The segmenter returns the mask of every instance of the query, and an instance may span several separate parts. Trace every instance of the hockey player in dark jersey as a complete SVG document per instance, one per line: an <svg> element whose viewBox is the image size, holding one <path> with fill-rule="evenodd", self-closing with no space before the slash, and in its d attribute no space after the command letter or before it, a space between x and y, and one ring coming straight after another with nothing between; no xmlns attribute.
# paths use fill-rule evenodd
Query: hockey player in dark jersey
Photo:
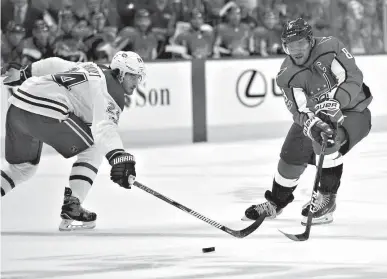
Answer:
<svg viewBox="0 0 387 279"><path fill-rule="evenodd" d="M308 164L315 164L316 158L320 152L322 140L321 133L328 135L328 147L325 153L322 175L318 191L318 199L317 210L314 214L312 224L321 224L333 222L332 214L336 208L336 195L338 191L343 171L343 156L347 153L358 143L367 136L371 128L371 114L368 108L372 98L369 88L363 82L363 76L352 55L336 37L314 37L311 26L303 19L299 18L286 24L281 36L283 47L287 55L277 76L277 84L281 88L287 108L293 115L294 122L287 135L280 154L280 158L273 182L272 189L265 192L266 202L249 207L245 212L245 219L255 220L262 214L266 214L268 218L275 218L294 199L293 192L298 185L298 181ZM305 224L309 208L309 202L302 208L303 222Z"/></svg>

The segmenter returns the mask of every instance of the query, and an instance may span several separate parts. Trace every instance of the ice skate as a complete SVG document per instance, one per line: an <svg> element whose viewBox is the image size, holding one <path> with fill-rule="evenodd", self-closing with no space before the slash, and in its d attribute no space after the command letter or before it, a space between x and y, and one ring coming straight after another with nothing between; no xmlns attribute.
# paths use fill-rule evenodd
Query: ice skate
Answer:
<svg viewBox="0 0 387 279"><path fill-rule="evenodd" d="M241 220L246 221L254 221L258 219L262 214L266 214L266 219L273 219L277 216L282 212L282 208L279 208L273 200L272 197L272 192L270 191L266 191L265 196L265 197L267 201L256 205L253 205L246 209L245 214L241 219Z"/></svg>
<svg viewBox="0 0 387 279"><path fill-rule="evenodd" d="M266 219L273 219L282 212L282 209L281 209L277 211L277 206L273 203L269 201L256 205L253 205L246 209L245 214L241 219L244 221L254 221L258 219L262 214L266 214Z"/></svg>
<svg viewBox="0 0 387 279"><path fill-rule="evenodd" d="M294 200L294 197L292 193L296 187L286 187L282 186L274 180L273 181L272 191L267 190L264 196L267 201L261 204L253 205L246 209L245 214L240 220L247 221L254 221L258 219L262 214L266 214L266 219L275 219L282 211L286 206Z"/></svg>
<svg viewBox="0 0 387 279"><path fill-rule="evenodd" d="M96 213L85 210L80 204L79 199L73 196L71 189L66 187L65 190L64 202L62 208L61 215L62 221L59 226L59 231L65 231L82 230L93 229L96 225L96 220L97 216ZM73 224L73 221L80 222L80 224Z"/></svg>
<svg viewBox="0 0 387 279"><path fill-rule="evenodd" d="M321 193L319 190L317 197L316 210L313 214L312 225L328 224L333 222L333 213L336 208L336 194L328 193ZM301 222L302 225L306 225L310 205L310 201L303 206L302 213L303 219Z"/></svg>

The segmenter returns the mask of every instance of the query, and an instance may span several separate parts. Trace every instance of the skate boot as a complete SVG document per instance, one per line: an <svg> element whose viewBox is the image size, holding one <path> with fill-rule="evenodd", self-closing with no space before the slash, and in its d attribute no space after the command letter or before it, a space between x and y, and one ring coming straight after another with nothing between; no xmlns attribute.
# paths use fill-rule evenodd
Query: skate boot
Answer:
<svg viewBox="0 0 387 279"><path fill-rule="evenodd" d="M78 198L72 196L72 190L66 187L65 189L64 202L62 208L61 215L62 221L59 226L59 231L65 231L80 230L93 229L96 225L96 220L97 216L96 213L87 211L82 207ZM71 224L75 221L81 222L81 224Z"/></svg>
<svg viewBox="0 0 387 279"><path fill-rule="evenodd" d="M266 202L257 205L253 205L246 209L245 214L242 218L243 221L253 221L258 219L262 214L266 214L266 219L273 219L282 213L283 208L289 203L293 201L294 197L292 193L296 187L284 187L280 185L274 181L272 191L267 190L265 193Z"/></svg>
<svg viewBox="0 0 387 279"><path fill-rule="evenodd" d="M253 205L246 209L245 214L242 218L243 221L253 221L258 219L262 214L266 214L266 218L268 219L272 219L276 218L277 215L281 214L282 210L282 209L277 208L277 205L273 202L268 200L268 201L261 203L262 204Z"/></svg>
<svg viewBox="0 0 387 279"><path fill-rule="evenodd" d="M336 208L336 194L330 193L323 193L319 191L318 192L315 212L313 214L312 225L327 224L333 222L333 213ZM303 220L301 222L302 225L306 225L310 206L310 201L304 205L302 211Z"/></svg>

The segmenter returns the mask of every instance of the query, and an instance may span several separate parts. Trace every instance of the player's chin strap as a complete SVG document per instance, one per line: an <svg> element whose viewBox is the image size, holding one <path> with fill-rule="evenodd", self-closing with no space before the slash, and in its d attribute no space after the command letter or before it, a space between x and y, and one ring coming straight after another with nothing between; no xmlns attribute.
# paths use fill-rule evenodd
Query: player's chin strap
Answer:
<svg viewBox="0 0 387 279"><path fill-rule="evenodd" d="M290 55L290 53L288 49L288 48L285 43L282 43L282 47L284 51L287 55Z"/></svg>

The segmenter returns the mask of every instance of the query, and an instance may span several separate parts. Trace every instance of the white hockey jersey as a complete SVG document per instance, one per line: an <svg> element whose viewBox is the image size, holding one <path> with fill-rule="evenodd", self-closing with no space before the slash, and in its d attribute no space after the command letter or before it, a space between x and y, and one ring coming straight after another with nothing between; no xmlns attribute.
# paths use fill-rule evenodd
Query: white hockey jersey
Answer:
<svg viewBox="0 0 387 279"><path fill-rule="evenodd" d="M57 58L49 58L31 64L32 77L26 80L15 92L9 99L10 103L22 109L38 114L57 119L62 121L67 119L69 113L73 113L82 119L85 123L90 124L95 144L104 155L114 149L123 149L122 141L118 133L118 123L119 117L124 107L124 91L122 87L115 78L112 77L110 71L105 71L95 64L91 62L81 63L72 62Z"/></svg>

